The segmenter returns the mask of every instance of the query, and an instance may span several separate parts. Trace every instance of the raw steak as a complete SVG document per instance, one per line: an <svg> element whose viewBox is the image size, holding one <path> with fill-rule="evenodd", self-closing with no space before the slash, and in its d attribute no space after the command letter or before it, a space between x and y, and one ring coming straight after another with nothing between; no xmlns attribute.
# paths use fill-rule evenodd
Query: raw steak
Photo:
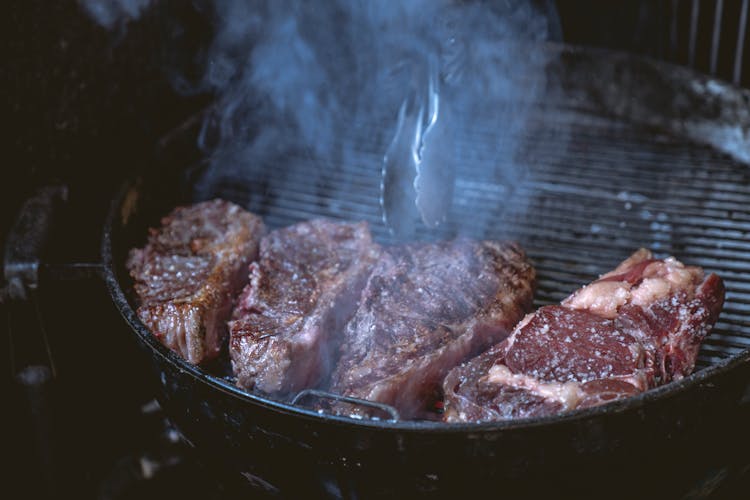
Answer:
<svg viewBox="0 0 750 500"><path fill-rule="evenodd" d="M453 241L433 244L413 244L386 249L369 279L356 314L347 326L341 350L341 358L332 378L330 392L393 405L404 419L417 416L425 405L433 401L445 374L459 363L507 336L514 326L531 307L536 272L517 245L486 241ZM364 408L341 403L334 408L335 412L353 415L367 414Z"/></svg>
<svg viewBox="0 0 750 500"><path fill-rule="evenodd" d="M367 223L346 224L314 219L272 232L261 241L260 261L250 265L250 282L242 293L230 323L230 355L239 386L269 394L287 393L313 387L329 376L341 332L357 306L359 296L380 250L372 240Z"/></svg>
<svg viewBox="0 0 750 500"><path fill-rule="evenodd" d="M134 280L134 289L139 301L137 312L140 319L162 343L192 363L196 364L217 357L226 333L226 322L231 311L232 300L245 282L247 264L257 256L259 241L265 229L260 218L227 201L215 200L177 208L161 220L161 228L151 230L145 248L131 250L126 266Z"/></svg>
<svg viewBox="0 0 750 500"><path fill-rule="evenodd" d="M657 261L648 250L640 249L614 270L574 293L559 305L545 306L524 318L507 339L476 358L450 372L444 383L446 411L444 417L447 422L470 422L541 416L597 405L644 391L649 388L686 376L692 371L701 342L718 318L724 299L724 284L715 274L705 277L701 268L685 266L673 258Z"/></svg>

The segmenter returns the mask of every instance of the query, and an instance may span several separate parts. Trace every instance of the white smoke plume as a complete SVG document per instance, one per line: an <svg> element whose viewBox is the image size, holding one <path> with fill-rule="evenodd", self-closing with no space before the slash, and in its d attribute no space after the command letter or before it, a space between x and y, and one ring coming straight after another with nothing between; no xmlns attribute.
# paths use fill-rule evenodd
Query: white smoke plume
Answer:
<svg viewBox="0 0 750 500"><path fill-rule="evenodd" d="M463 186L486 182L512 186L526 169L514 159L531 105L542 99L549 84L544 70L547 59L542 43L560 34L552 1L414 0L331 0L323 2L300 0L218 0L200 3L200 8L211 17L214 33L211 44L201 56L205 69L202 77L186 84L186 79L176 78L182 90L213 93L216 103L204 124L198 143L212 160L199 181L197 196L203 198L221 194L227 185L277 185L296 168L305 169L311 186L330 184L326 179L350 176L352 165L368 172L380 172L386 150L393 137L399 109L407 98L420 67L435 63L439 77L443 127L453 139L439 142L439 156L452 165L458 179L454 196L460 201ZM116 16L134 16L149 0L87 0L88 10L105 26L114 25ZM357 188L372 194L378 186L354 186L343 181L336 184L346 198ZM258 209L265 201L255 193L245 202L252 209ZM380 216L376 196L371 212ZM326 199L337 198L328 189Z"/></svg>

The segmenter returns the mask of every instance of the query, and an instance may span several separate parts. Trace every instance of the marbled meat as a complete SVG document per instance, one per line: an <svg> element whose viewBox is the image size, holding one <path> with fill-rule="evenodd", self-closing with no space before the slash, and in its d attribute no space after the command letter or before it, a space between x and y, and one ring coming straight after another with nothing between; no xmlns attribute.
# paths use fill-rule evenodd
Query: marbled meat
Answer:
<svg viewBox="0 0 750 500"><path fill-rule="evenodd" d="M641 249L612 271L574 293L559 305L546 306L525 317L508 338L472 360L452 370L444 380L445 408L444 419L449 422L473 422L544 416L597 405L639 393L648 389L686 376L692 371L701 342L717 320L724 301L724 285L716 274L705 276L702 268L684 265L673 258L655 259L649 250Z"/></svg>

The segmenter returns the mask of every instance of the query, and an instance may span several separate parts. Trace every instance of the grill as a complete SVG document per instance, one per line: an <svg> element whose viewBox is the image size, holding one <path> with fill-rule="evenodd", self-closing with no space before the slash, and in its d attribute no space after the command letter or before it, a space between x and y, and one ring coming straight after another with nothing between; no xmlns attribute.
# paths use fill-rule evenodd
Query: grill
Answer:
<svg viewBox="0 0 750 500"><path fill-rule="evenodd" d="M727 299L719 322L704 343L698 359L698 369L717 363L750 347L750 242L750 175L745 164L718 149L686 137L690 133L654 127L603 111L595 102L563 99L556 105L537 105L521 137L490 130L464 130L456 140L471 157L463 158L457 177L454 204L447 224L435 231L419 229L419 238L445 238L460 235L483 238L511 238L520 242L533 260L538 272L537 305L556 303L582 285L609 270L640 246L651 248L660 258L673 255L687 264L698 265L723 277L727 287ZM375 137L362 136L345 164L321 160L309 155L291 155L284 158L284 174L279 176L277 164L248 162L218 177L195 196L206 198L219 195L239 202L263 216L270 226L278 227L314 217L368 221L380 242L393 242L380 216L379 196L380 168L389 135L387 127L360 127L364 130L386 130ZM513 153L499 160L491 154L480 154L489 148ZM500 171L514 172L513 177L495 175ZM661 122L660 116L650 116L649 121ZM509 141L516 140L515 150Z"/></svg>
<svg viewBox="0 0 750 500"><path fill-rule="evenodd" d="M471 129L457 139L465 154L450 220L435 233L421 229L417 238L478 237L518 239L532 256L540 278L537 305L556 302L642 245L721 274L730 292L718 325L704 343L695 376L589 412L538 422L458 427L426 422L344 421L243 393L228 380L180 362L134 323L124 296L106 294L101 282L78 279L104 273L111 294L119 285L97 258L103 215L117 183L149 168L133 190L145 206L127 224L120 216L135 200L112 211L115 265L161 216L179 203L220 196L242 203L275 228L313 217L369 221L379 242L393 242L382 222L378 204L381 160L392 134L393 115L351 127L358 146L339 158L319 158L304 150L273 162L248 157L204 183L192 182L207 171L205 164L188 173L180 191L171 174L196 160L194 119L179 123L218 96L177 96L164 65L181 67L211 44L211 2L12 2L7 16L11 47L7 99L15 131L8 149L15 175L0 198L0 240L5 237L23 200L39 185L65 183L42 198L53 217L26 219L32 245L21 247L18 275L31 290L28 302L12 298L13 290L0 278L0 312L18 370L11 394L11 488L32 497L121 498L231 498L250 496L361 498L480 496L500 488L508 497L640 497L679 498L736 498L747 492L750 402L749 301L748 185L750 96L711 78L747 87L750 80L747 25L750 0L665 0L630 2L555 2L562 27L559 39L572 44L620 49L689 66L707 77L679 68L605 52L566 58L551 83L560 99L537 106L517 144L516 130ZM86 16L82 6L105 5L122 16L110 36ZM152 163L155 143L168 129L158 153L164 155ZM229 166L236 160L215 158L209 162ZM138 3L144 8L125 12L121 6ZM158 179L155 163L170 172Z"/></svg>

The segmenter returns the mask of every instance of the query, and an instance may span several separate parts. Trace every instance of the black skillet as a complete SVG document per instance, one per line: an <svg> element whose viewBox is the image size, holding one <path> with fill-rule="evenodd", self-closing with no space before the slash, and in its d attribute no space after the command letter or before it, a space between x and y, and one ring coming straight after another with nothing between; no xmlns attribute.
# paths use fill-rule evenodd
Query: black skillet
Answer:
<svg viewBox="0 0 750 500"><path fill-rule="evenodd" d="M191 365L157 342L136 316L123 263L129 249L142 244L148 229L175 206L195 200L195 192L179 170L158 169L154 175L127 183L113 199L104 230L101 249L106 283L113 300L160 379L158 400L184 436L208 462L242 474L250 485L265 492L296 498L325 496L346 498L448 496L511 498L553 495L681 498L700 479L721 467L731 449L728 443L748 438L736 430L750 365L750 312L743 308L743 284L750 267L742 268L745 256L716 258L732 241L703 244L700 256L681 227L706 210L710 238L732 225L736 213L724 219L715 213L728 195L750 202L750 194L741 184L750 154L748 133L750 110L748 93L680 68L620 53L551 47L556 56L548 69L559 76L558 97L571 125L563 152L599 164L578 169L592 174L554 183L546 170L535 181L547 191L530 204L537 211L530 222L505 211L497 217L521 228L517 235L540 269L540 303L555 301L582 283L611 268L636 245L658 245L657 253L673 253L688 263L703 265L723 276L728 286L727 320L717 326L716 342L703 351L699 369L691 376L631 398L558 416L492 423L449 425L430 421L359 420L321 414L307 408L254 395L235 387L220 368L203 369ZM314 216L332 216L320 200L303 210L293 204L298 188L288 183L278 189L291 189L285 200L272 196L273 178L263 179L264 197L247 196L235 188L219 187L199 198L222 196L258 211L275 225ZM664 162L683 162L668 167L711 172L716 161L717 176L740 187L728 194L710 184L712 176L690 182L690 172L679 172L670 180L667 167L653 166L653 181L643 172L640 155L649 154ZM623 144L633 148L611 163L611 172L603 174L597 146L622 152ZM560 221L560 208L576 182L582 183L583 196ZM601 196L602 213L594 212L585 193L604 188L609 177L613 188ZM622 210L624 225L606 223L609 210ZM670 228L659 218L639 220L661 207L669 218ZM647 195L631 196L624 185L641 182ZM724 348L725 337L740 344ZM592 224L578 228L589 213ZM683 203L677 186L689 194ZM647 193L662 190L664 199Z"/></svg>

